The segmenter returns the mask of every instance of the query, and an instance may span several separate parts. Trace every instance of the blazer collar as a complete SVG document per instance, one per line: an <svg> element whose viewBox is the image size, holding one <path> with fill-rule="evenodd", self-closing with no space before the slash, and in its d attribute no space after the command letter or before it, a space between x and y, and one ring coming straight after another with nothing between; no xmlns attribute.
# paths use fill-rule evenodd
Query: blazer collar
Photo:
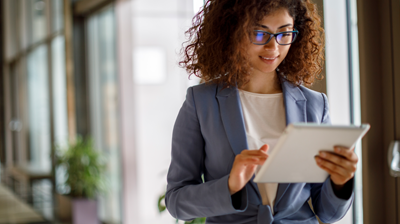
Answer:
<svg viewBox="0 0 400 224"><path fill-rule="evenodd" d="M247 142L242 109L238 89L236 86L231 86L224 89L221 83L218 87L216 96L218 100L220 108L221 118L229 139L230 143L236 155L246 148L239 148L239 146L245 145L247 149ZM280 76L281 83L284 99L286 120L286 124L301 122L306 122L306 99L299 87L286 80L284 77ZM240 134L243 138L238 138ZM242 144L237 145L239 142Z"/></svg>
<svg viewBox="0 0 400 224"><path fill-rule="evenodd" d="M303 93L298 86L295 85L284 78L280 77L282 89L284 97L285 110L286 116L286 125L289 125L290 123L305 122L306 122L306 99Z"/></svg>
<svg viewBox="0 0 400 224"><path fill-rule="evenodd" d="M224 89L222 83L218 87L216 96L219 104L220 114L224 128L232 149L235 154L236 155L240 154L243 149L248 149L245 126L238 88L235 86L231 86ZM280 77L284 99L286 120L286 125L298 122L306 122L306 99L299 87L293 84L282 77ZM279 203L284 193L286 192L290 185L288 182L283 184L279 184L275 201L275 205ZM257 193L259 194L258 188L252 180L251 185L255 188Z"/></svg>

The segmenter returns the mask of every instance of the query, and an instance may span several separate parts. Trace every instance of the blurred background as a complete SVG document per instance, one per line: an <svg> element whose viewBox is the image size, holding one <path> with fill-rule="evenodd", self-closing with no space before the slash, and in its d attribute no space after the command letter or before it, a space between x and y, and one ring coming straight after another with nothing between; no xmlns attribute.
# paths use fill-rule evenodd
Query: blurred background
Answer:
<svg viewBox="0 0 400 224"><path fill-rule="evenodd" d="M186 72L178 66L180 49L186 38L184 32L190 27L192 18L205 3L201 0L0 0L0 7L0 106L0 223L106 223L171 224L176 222L163 207L162 197L166 188L166 175L170 160L170 149L173 123L184 100L187 87L200 83L197 77L188 78ZM355 201L353 207L339 224L400 223L400 174L398 141L400 134L400 70L400 0L313 0L317 5L325 28L326 38L324 78L310 88L328 94L332 124L352 124L371 123L371 129L365 138L357 144L356 151L361 160L356 174ZM101 154L98 167L93 161L98 161L89 153L78 159L85 166L88 174L97 173L103 166L101 179L107 187L93 198L95 202L94 209L85 211L77 198L62 196L71 192L71 187L64 185L68 175L73 176L72 163L60 166L59 159L82 139L94 140L87 148ZM75 215L82 211L98 221L76 221ZM93 174L79 179L94 183Z"/></svg>

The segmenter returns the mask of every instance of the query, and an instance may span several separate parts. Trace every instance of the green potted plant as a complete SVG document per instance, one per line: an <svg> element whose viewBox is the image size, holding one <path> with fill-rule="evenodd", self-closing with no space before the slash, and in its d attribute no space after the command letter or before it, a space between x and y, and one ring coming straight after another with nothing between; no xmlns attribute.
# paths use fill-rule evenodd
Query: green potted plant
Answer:
<svg viewBox="0 0 400 224"><path fill-rule="evenodd" d="M65 175L60 187L67 190L64 191L66 197L59 196L59 216L61 220L65 220L67 221L72 219L73 223L84 223L88 224L94 223L99 224L97 213L97 203L95 199L97 194L105 190L105 162L100 152L94 148L93 140L89 138L85 139L78 137L75 143L69 145L66 149L58 148L57 153L57 169L64 171Z"/></svg>
<svg viewBox="0 0 400 224"><path fill-rule="evenodd" d="M165 201L165 193L160 196L159 197L157 206L160 213L164 212L166 210ZM204 217L200 218L196 218L190 221L186 221L183 223L188 224L204 224L206 220L206 218ZM178 221L180 220L176 219L176 223L180 222Z"/></svg>

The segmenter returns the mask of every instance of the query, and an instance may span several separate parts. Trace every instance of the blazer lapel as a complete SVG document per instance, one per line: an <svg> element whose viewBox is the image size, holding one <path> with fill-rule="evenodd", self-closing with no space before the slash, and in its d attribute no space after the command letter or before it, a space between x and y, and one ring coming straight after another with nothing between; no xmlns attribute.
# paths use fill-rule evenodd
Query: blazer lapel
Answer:
<svg viewBox="0 0 400 224"><path fill-rule="evenodd" d="M222 90L221 84L218 88L217 97L219 105L220 112L223 125L232 149L235 154L236 155L240 154L243 149L248 149L244 120L238 91L236 87L232 87L226 88Z"/></svg>
<svg viewBox="0 0 400 224"><path fill-rule="evenodd" d="M237 87L231 87L223 89L221 85L220 85L217 91L217 98L219 103L219 107L222 121L224 128L232 149L235 154L236 155L240 154L243 150L248 149L248 146L244 121L242 109L239 94ZM260 197L259 191L257 185L253 181L250 181L250 184L258 195ZM252 180L255 178L253 174Z"/></svg>
<svg viewBox="0 0 400 224"><path fill-rule="evenodd" d="M286 114L286 125L289 125L291 123L302 122L306 122L306 99L299 87L296 86L290 82L285 79L281 77L282 89L284 97L285 108Z"/></svg>
<svg viewBox="0 0 400 224"><path fill-rule="evenodd" d="M306 122L306 99L303 94L299 87L296 86L282 77L280 77L284 99L285 108L286 114L286 125L293 123L302 122ZM291 183L283 183L279 184L275 201L276 206L282 198L282 197L288 189Z"/></svg>

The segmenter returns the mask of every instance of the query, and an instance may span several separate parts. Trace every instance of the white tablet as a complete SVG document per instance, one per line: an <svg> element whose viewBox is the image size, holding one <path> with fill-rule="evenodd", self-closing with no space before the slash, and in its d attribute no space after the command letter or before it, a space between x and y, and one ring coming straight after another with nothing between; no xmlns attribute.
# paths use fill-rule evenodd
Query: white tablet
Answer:
<svg viewBox="0 0 400 224"><path fill-rule="evenodd" d="M333 151L333 146L338 145L351 148L366 134L370 127L370 124L363 124L360 126L339 126L322 124L302 123L295 123L287 126L265 163L260 168L255 177L254 182L261 183L293 183L297 182L320 183L325 181L329 174L320 168L316 163L314 157L319 154L319 150Z"/></svg>

